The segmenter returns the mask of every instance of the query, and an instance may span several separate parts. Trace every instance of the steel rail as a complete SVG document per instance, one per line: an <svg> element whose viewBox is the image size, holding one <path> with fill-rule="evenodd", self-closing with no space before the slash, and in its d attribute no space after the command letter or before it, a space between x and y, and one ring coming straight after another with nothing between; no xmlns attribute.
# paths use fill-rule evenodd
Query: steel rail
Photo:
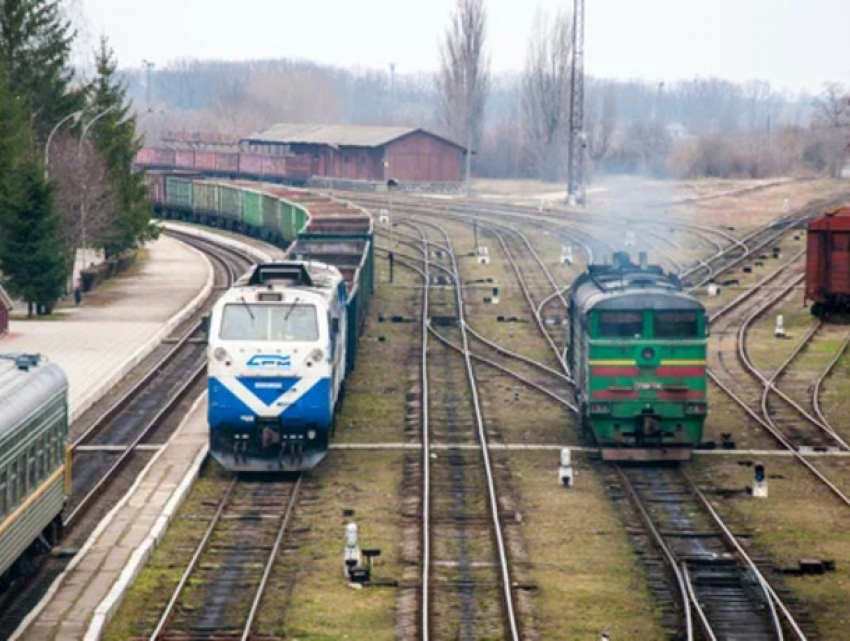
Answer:
<svg viewBox="0 0 850 641"><path fill-rule="evenodd" d="M693 641L695 637L691 608L691 600L677 558L669 547L654 523L632 483L620 465L615 464L614 466L632 503L638 511L652 537L662 554L676 581L679 590L685 625L685 637L687 641Z"/></svg>
<svg viewBox="0 0 850 641"><path fill-rule="evenodd" d="M813 409L820 420L826 425L832 427L827 418L822 410L820 403L820 394L822 385L825 380L830 374L847 349L850 344L850 332L843 341L833 358L825 369L817 379L811 393Z"/></svg>
<svg viewBox="0 0 850 641"><path fill-rule="evenodd" d="M261 602L266 590L273 566L276 560L286 531L294 509L302 482L303 476L299 474L294 485L272 548L265 566L261 580L256 590L254 599L245 624L243 630L241 641L248 641L251 636L254 623Z"/></svg>
<svg viewBox="0 0 850 641"><path fill-rule="evenodd" d="M516 641L520 639L518 623L513 601L512 584L507 552L503 534L492 462L490 455L488 437L486 433L476 377L474 373L466 328L463 296L459 269L454 251L448 253L454 274L455 292L466 373L470 388L480 447L487 483L488 502L498 555L501 584L506 617L511 639ZM444 228L431 222L422 224L437 230L445 240L448 247L451 243L450 236Z"/></svg>
<svg viewBox="0 0 850 641"><path fill-rule="evenodd" d="M221 520L224 510L237 483L238 477L234 476L218 504L217 508L182 575L163 611L150 637L150 641L155 641L164 630L172 615L177 602L187 584L210 540L215 529Z"/></svg>
<svg viewBox="0 0 850 641"><path fill-rule="evenodd" d="M805 641L806 637L785 604L764 576L750 556L741 545L702 491L697 486L687 472L682 470L683 476L689 484L691 492L697 497L702 505L712 518L724 538L735 550L738 556L742 559L757 578L761 588L764 592L771 611L772 620L779 639L783 639L782 627L777 614L777 608L793 632L800 641Z"/></svg>

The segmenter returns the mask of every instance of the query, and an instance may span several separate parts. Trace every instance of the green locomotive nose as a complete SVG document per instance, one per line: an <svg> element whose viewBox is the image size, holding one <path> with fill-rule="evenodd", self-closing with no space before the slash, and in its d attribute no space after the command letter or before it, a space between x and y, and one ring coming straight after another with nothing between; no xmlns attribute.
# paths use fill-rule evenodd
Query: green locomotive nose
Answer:
<svg viewBox="0 0 850 641"><path fill-rule="evenodd" d="M701 304L683 291L677 280L664 274L660 267L647 267L621 263L616 266L591 266L588 273L577 279L570 296L571 318L569 357L576 379L582 423L602 449L603 458L621 460L681 460L689 458L693 447L700 443L707 409L705 314Z"/></svg>

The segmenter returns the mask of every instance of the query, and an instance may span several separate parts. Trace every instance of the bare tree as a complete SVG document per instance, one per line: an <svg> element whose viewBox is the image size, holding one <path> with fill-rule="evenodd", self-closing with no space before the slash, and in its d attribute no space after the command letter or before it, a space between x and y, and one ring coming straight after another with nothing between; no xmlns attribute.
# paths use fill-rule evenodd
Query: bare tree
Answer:
<svg viewBox="0 0 850 641"><path fill-rule="evenodd" d="M90 140L80 141L69 133L63 133L52 143L50 157L50 174L56 186L55 205L62 216L63 245L68 274L72 274L77 249L82 247L84 241L90 247L101 247L115 213L115 201L111 192L107 167Z"/></svg>
<svg viewBox="0 0 850 641"><path fill-rule="evenodd" d="M827 83L820 94L814 101L815 112L814 127L818 132L826 157L827 167L832 177L840 177L847 155L848 145L850 141L850 96L844 86L839 83Z"/></svg>
<svg viewBox="0 0 850 641"><path fill-rule="evenodd" d="M588 155L595 167L604 161L611 149L614 134L616 127L616 98L612 88L608 87L603 94L600 107L588 109L586 113L586 126Z"/></svg>
<svg viewBox="0 0 850 641"><path fill-rule="evenodd" d="M538 176L542 179L552 181L559 180L563 172L563 154L568 128L569 88L572 30L570 15L559 9L552 21L542 11L537 12L529 41L523 85L523 105Z"/></svg>
<svg viewBox="0 0 850 641"><path fill-rule="evenodd" d="M466 174L467 184L471 170L471 151L480 145L484 121L484 108L489 88L489 61L485 52L486 29L487 15L483 0L456 0L457 4L441 49L441 67L438 78L444 121L451 136L467 146Z"/></svg>

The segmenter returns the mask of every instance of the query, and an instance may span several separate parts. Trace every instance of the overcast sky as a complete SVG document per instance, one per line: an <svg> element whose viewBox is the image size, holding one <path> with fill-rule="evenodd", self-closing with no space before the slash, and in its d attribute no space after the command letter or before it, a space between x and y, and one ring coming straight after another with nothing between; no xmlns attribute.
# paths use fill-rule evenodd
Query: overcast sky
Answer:
<svg viewBox="0 0 850 641"><path fill-rule="evenodd" d="M399 73L435 70L439 62L438 46L455 0L184 0L72 0L84 8L83 34L91 44L103 32L109 37L122 66L137 66L146 58L161 66L177 58L206 59L300 58L331 64L385 69L394 61ZM668 81L699 76L719 76L734 80L767 79L778 89L817 89L826 81L850 82L847 30L850 23L850 0L586 0L586 70L594 76ZM493 71L521 70L524 61L527 38L536 8L572 7L572 0L485 0L489 11L489 48Z"/></svg>

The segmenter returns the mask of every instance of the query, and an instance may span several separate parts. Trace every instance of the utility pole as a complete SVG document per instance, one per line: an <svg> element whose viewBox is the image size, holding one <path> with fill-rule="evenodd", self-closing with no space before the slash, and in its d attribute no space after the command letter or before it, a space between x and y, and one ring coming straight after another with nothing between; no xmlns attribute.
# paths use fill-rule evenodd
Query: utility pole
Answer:
<svg viewBox="0 0 850 641"><path fill-rule="evenodd" d="M146 70L146 97L147 107L149 111L151 110L152 90L152 71L155 65L155 63L147 60L143 60L143 65Z"/></svg>
<svg viewBox="0 0 850 641"><path fill-rule="evenodd" d="M585 205L584 167L585 143L584 118L584 0L574 0L572 43L572 56L570 98L570 117L568 159L568 179L567 202L572 205L576 204Z"/></svg>

